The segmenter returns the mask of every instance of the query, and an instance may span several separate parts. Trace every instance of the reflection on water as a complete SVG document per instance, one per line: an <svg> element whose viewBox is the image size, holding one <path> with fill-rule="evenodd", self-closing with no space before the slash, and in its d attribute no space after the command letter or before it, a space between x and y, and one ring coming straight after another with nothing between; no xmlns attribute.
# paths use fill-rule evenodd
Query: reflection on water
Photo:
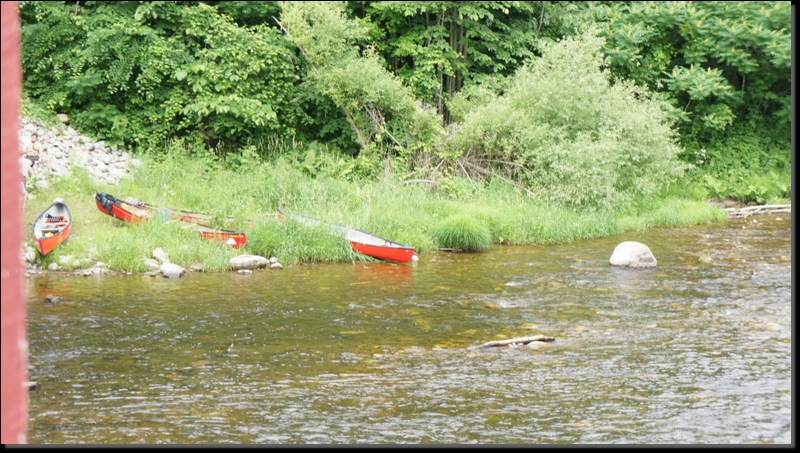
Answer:
<svg viewBox="0 0 800 453"><path fill-rule="evenodd" d="M791 443L791 221L763 215L756 223L747 220L678 229L661 229L558 246L497 247L481 254L427 253L416 263L327 264L303 265L244 276L233 273L191 274L178 280L130 276L41 275L29 280L30 379L43 382L30 396L30 443ZM635 271L610 267L607 261L617 243L632 239L647 244L658 259L658 269ZM492 340L542 333L557 340L538 349L466 350L470 346ZM54 303L44 303L49 294L61 297Z"/></svg>

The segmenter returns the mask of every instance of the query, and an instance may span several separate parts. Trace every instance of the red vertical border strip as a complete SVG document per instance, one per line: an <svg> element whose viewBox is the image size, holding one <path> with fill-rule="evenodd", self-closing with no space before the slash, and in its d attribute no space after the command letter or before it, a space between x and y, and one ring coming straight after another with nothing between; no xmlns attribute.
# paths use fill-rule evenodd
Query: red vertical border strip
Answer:
<svg viewBox="0 0 800 453"><path fill-rule="evenodd" d="M2 136L0 153L2 194L0 210L0 243L2 250L0 261L0 278L2 343L1 348L2 380L0 436L2 444L27 444L28 394L24 387L27 376L28 346L26 328L26 284L22 250L23 240L23 225L21 185L23 181L19 160L21 156L18 134L22 76L21 69L20 22L17 2L3 1L0 20L2 71L2 104L1 125Z"/></svg>

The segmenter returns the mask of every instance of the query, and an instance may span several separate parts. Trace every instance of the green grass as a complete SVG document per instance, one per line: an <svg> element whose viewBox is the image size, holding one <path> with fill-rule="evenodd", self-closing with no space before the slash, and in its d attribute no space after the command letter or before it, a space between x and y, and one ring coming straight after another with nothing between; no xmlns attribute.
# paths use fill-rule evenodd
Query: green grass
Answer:
<svg viewBox="0 0 800 453"><path fill-rule="evenodd" d="M458 251L471 252L488 250L492 244L492 236L488 227L474 217L467 214L462 214L453 216L447 218L434 225L430 232L440 247L454 249Z"/></svg>
<svg viewBox="0 0 800 453"><path fill-rule="evenodd" d="M726 212L709 205L698 192L666 193L663 199L638 203L639 207L621 212L571 209L544 203L501 181L485 184L471 183L470 190L460 192L434 191L423 185L405 185L389 176L375 182L350 182L323 177L312 178L284 163L252 163L237 170L208 169L202 161L173 152L157 160L150 156L138 156L145 163L132 178L124 179L117 187L95 182L86 171L73 167L71 178L51 178L52 186L46 190L35 188L30 191L36 198L27 202L26 229L55 198L63 198L70 208L74 223L72 238L39 262L44 267L68 255L74 259L61 268L73 269L88 267L101 260L114 270L137 272L147 271L144 261L155 248L161 247L176 264L187 267L199 262L208 271L228 270L230 258L243 253L277 257L281 263L371 261L369 257L353 252L347 242L326 232L276 217L278 207L328 221L353 226L416 248L418 253L425 253L441 247L468 250L487 250L493 243L516 244L555 244L655 227L688 225L725 219ZM233 249L220 242L203 240L197 233L180 228L177 223L150 222L142 225L128 224L101 213L95 206L94 195L99 190L123 199L132 196L155 205L207 213L219 219L211 225L247 232L249 244L243 249ZM220 220L228 216L236 218L231 225Z"/></svg>

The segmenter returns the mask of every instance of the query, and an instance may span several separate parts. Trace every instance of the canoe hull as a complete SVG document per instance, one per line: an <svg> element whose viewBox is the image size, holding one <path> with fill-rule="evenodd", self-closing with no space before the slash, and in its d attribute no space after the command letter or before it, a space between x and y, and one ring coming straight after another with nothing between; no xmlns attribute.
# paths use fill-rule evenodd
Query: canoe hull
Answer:
<svg viewBox="0 0 800 453"><path fill-rule="evenodd" d="M200 218L210 218L210 216L178 210L174 211L166 208L156 208L140 201L135 205L102 192L95 195L96 205L101 212L121 220L138 224L146 221L151 217L161 218L166 221L172 219L180 221L185 227L195 229L206 240L217 240L228 243L231 238L235 242L229 245L234 248L243 248L247 243L246 233L222 229L199 223Z"/></svg>
<svg viewBox="0 0 800 453"><path fill-rule="evenodd" d="M66 205L63 201L56 201L40 215L34 223L32 234L36 248L44 257L52 252L56 247L68 239L71 234L72 228L72 221L70 212Z"/></svg>
<svg viewBox="0 0 800 453"><path fill-rule="evenodd" d="M415 254L414 248L384 238L365 231L342 225L334 224L329 224L331 234L341 237L350 242L352 249L357 252L378 259L402 262L408 262L412 261ZM307 226L312 227L318 227L324 223L307 215L292 213L284 210L278 209L279 216L286 216Z"/></svg>
<svg viewBox="0 0 800 453"><path fill-rule="evenodd" d="M415 248L405 247L401 248L395 247L385 247L372 245L356 242L351 242L351 246L355 251L375 258L400 262L411 262L415 253Z"/></svg>

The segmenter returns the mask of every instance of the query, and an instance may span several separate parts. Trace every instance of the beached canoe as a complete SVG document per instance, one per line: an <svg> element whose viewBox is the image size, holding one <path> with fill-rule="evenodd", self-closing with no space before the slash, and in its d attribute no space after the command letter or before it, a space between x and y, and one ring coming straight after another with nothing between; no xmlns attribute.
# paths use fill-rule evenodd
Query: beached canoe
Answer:
<svg viewBox="0 0 800 453"><path fill-rule="evenodd" d="M175 210L168 208L158 208L138 200L130 202L122 200L109 194L101 192L95 194L96 205L101 212L121 220L133 223L142 223L151 218L156 218L165 221L177 220L186 228L190 228L196 231L205 239L222 241L235 248L243 248L247 243L246 233L218 228L207 225L201 222L213 218L208 215L187 211Z"/></svg>
<svg viewBox="0 0 800 453"><path fill-rule="evenodd" d="M165 215L173 219L177 218L183 220L190 222L202 224L208 224L214 219L212 215L190 211L180 210L155 206L132 197L126 197L124 201L128 204L137 208L153 212L164 212ZM223 219L228 225L233 224L234 220L232 217L228 217Z"/></svg>
<svg viewBox="0 0 800 453"><path fill-rule="evenodd" d="M290 212L282 209L278 209L279 217L285 216L305 225L312 227L318 227L322 225L327 225L333 235L341 237L350 242L352 247L355 251L375 258L400 262L409 262L413 260L415 256L415 248L401 244L365 231L347 226L331 223L324 222L309 216Z"/></svg>
<svg viewBox="0 0 800 453"><path fill-rule="evenodd" d="M33 225L32 233L36 248L42 255L46 255L53 251L56 247L68 239L71 233L72 227L72 221L70 212L63 200L59 198L37 218Z"/></svg>

